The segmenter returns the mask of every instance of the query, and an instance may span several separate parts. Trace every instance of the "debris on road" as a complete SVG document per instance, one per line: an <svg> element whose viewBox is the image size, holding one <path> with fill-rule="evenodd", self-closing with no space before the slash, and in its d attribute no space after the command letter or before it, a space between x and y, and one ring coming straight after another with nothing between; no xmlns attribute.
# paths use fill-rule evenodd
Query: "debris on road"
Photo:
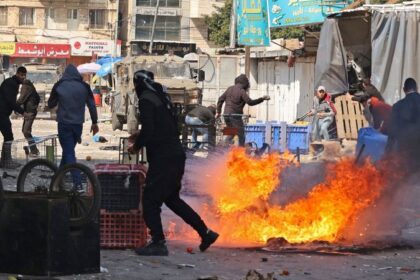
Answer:
<svg viewBox="0 0 420 280"><path fill-rule="evenodd" d="M195 265L191 264L178 264L177 267L179 269L188 267L189 268L195 268Z"/></svg>
<svg viewBox="0 0 420 280"><path fill-rule="evenodd" d="M249 270L245 278L245 280L276 280L276 278L274 278L274 273L267 273L267 277L264 277L264 275L255 270Z"/></svg>
<svg viewBox="0 0 420 280"><path fill-rule="evenodd" d="M283 276L289 276L290 274L291 273L287 270L284 270L280 272L280 275Z"/></svg>
<svg viewBox="0 0 420 280"><path fill-rule="evenodd" d="M218 280L218 277L216 276L201 276L196 279L198 280Z"/></svg>

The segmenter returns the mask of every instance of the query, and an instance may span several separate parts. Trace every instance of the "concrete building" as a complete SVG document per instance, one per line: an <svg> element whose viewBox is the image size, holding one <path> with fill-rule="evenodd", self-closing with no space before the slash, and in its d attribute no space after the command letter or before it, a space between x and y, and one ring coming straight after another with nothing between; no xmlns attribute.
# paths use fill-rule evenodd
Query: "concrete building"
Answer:
<svg viewBox="0 0 420 280"><path fill-rule="evenodd" d="M180 55L193 51L197 48L205 50L215 47L208 40L208 29L204 21L204 16L212 14L215 10L214 6L222 6L225 0L160 0L157 15L156 26L154 36L154 45L153 52L158 53L166 53L171 50ZM154 17L156 10L156 0L120 0L120 9L123 19L121 36L123 43L131 54L137 55L148 51Z"/></svg>
<svg viewBox="0 0 420 280"><path fill-rule="evenodd" d="M73 63L78 64L92 60L92 55L104 55L112 53L115 23L117 16L117 0L0 0L0 53L3 57L3 66L13 63L18 64L30 61L43 62L49 62L59 64Z"/></svg>

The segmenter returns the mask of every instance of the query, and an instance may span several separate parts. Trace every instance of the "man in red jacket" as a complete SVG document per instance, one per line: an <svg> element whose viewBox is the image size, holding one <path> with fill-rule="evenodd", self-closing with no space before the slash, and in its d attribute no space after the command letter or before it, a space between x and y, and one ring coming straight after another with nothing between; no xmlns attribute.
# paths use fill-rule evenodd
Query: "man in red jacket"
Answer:
<svg viewBox="0 0 420 280"><path fill-rule="evenodd" d="M378 98L378 97L365 94L366 95L360 96L353 96L351 100L361 102L367 111L368 109L372 117L372 119L370 123L373 128L386 135L388 135L389 125L392 111L392 107L388 104Z"/></svg>

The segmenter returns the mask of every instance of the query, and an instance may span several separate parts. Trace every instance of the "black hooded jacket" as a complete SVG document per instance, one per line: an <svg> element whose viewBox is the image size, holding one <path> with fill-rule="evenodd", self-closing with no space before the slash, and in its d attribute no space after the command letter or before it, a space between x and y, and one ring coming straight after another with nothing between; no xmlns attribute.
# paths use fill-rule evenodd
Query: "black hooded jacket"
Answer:
<svg viewBox="0 0 420 280"><path fill-rule="evenodd" d="M235 85L228 88L219 98L217 104L217 113L221 114L223 103L225 103L224 114L243 114L243 109L246 104L253 106L262 103L264 100L264 98L259 98L254 100L250 98L246 91L249 89L249 81L246 75L242 74L235 79Z"/></svg>
<svg viewBox="0 0 420 280"><path fill-rule="evenodd" d="M15 75L3 81L0 87L0 114L2 117L11 115L12 111L14 111L18 113L23 114L23 110L16 102L17 97L19 90L19 86L21 83L19 79Z"/></svg>
<svg viewBox="0 0 420 280"><path fill-rule="evenodd" d="M98 119L96 107L94 101L93 94L88 84L83 81L82 77L75 66L70 63L66 68L62 77L52 88L51 95L48 101L48 107L52 109L58 105L57 114L57 122L68 124L83 124L85 119L85 107L88 107L93 124L96 124Z"/></svg>
<svg viewBox="0 0 420 280"><path fill-rule="evenodd" d="M136 92L139 99L138 105L139 105L141 129L136 139L134 146L137 150L143 147L146 147L147 157L149 162L153 162L171 157L186 157L179 138L179 133L177 125L177 118L172 105L166 93L158 89L163 88L157 83L153 83L152 86L154 90L139 83L136 86Z"/></svg>

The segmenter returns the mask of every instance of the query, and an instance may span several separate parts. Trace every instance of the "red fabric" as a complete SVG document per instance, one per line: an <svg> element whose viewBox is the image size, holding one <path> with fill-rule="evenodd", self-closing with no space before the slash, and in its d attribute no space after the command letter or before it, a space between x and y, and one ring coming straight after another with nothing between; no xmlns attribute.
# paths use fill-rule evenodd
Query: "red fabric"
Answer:
<svg viewBox="0 0 420 280"><path fill-rule="evenodd" d="M333 111L335 115L337 112L337 111L335 107L333 101L332 103L331 97L328 93L325 98L325 100L329 105Z"/></svg>
<svg viewBox="0 0 420 280"><path fill-rule="evenodd" d="M381 132L386 134L389 124L391 118L392 106L389 105L382 101L381 101L376 97L371 97L370 102L370 110L373 117L374 124L374 128L376 129L380 129Z"/></svg>

